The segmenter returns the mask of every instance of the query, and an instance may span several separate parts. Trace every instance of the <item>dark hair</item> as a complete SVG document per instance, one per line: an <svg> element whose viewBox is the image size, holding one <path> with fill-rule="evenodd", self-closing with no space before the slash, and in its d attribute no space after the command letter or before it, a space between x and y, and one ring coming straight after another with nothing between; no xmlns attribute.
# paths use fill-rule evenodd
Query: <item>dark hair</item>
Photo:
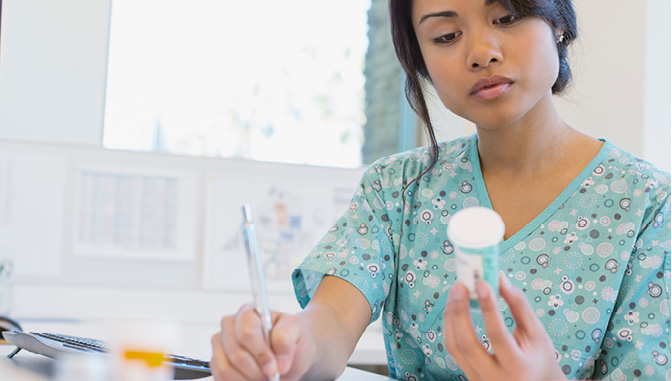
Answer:
<svg viewBox="0 0 672 381"><path fill-rule="evenodd" d="M422 80L431 80L420 49L411 19L413 0L389 0L390 21L392 38L397 56L406 75L405 90L406 97L411 107L424 123L430 144L431 165L416 178L417 180L433 167L438 159L438 146L421 85ZM568 45L577 38L577 28L575 11L571 0L484 0L487 6L497 1L512 14L523 16L537 16L547 21L551 27L563 30L563 39L557 45L559 60L559 70L557 79L552 88L552 94L558 94L565 90L571 79L571 73L567 60Z"/></svg>

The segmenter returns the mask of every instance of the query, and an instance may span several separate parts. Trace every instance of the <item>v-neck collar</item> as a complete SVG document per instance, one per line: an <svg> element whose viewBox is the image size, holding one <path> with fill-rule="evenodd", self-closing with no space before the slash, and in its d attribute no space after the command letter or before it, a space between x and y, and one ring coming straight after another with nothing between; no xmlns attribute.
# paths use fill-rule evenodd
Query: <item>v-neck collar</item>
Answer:
<svg viewBox="0 0 672 381"><path fill-rule="evenodd" d="M602 162L609 154L614 147L612 143L605 139L598 139L605 142L597 154L557 197L546 208L524 227L500 244L500 252L504 252L526 237L539 227L539 225L549 218L578 188ZM469 157L472 167L475 186L475 189L480 196L479 198L482 202L481 206L493 209L490 198L485 185L481 169L478 151L478 137L476 133L470 138Z"/></svg>

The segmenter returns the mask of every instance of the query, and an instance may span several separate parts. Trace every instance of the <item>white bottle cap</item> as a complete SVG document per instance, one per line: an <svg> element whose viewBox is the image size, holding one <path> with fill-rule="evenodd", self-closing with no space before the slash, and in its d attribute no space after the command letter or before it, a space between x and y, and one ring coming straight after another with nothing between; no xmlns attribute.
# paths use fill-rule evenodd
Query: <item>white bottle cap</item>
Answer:
<svg viewBox="0 0 672 381"><path fill-rule="evenodd" d="M469 207L459 211L451 217L447 230L448 238L454 246L465 248L472 248L476 249L494 246L500 243L505 233L505 226L500 216L493 210L483 207Z"/></svg>

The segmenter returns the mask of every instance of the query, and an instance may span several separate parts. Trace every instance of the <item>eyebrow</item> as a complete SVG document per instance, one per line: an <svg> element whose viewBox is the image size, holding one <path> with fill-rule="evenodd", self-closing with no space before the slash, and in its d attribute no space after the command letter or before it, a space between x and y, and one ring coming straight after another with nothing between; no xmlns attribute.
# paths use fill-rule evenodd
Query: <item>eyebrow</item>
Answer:
<svg viewBox="0 0 672 381"><path fill-rule="evenodd" d="M422 16L418 23L418 25L422 24L424 21L430 18L435 17L442 17L455 18L459 17L457 12L450 10L439 12L427 14ZM499 0L485 0L484 5L489 6L493 4Z"/></svg>
<svg viewBox="0 0 672 381"><path fill-rule="evenodd" d="M422 16L418 23L418 25L422 24L424 21L430 18L435 17L443 17L454 18L458 17L458 16L457 12L451 10L447 10L447 11L438 12L434 13L426 14Z"/></svg>

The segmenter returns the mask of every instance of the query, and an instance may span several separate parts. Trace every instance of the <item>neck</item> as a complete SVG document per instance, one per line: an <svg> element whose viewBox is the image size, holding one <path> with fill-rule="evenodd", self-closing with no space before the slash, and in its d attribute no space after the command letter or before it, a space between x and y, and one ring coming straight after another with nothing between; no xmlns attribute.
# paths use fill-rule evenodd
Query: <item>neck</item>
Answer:
<svg viewBox="0 0 672 381"><path fill-rule="evenodd" d="M521 119L509 125L490 128L477 126L479 155L483 171L520 175L533 174L546 169L552 163L559 163L565 159L570 147L576 141L580 134L561 120L555 109L550 94L545 101L547 105L537 105L545 112L536 112L532 110Z"/></svg>

